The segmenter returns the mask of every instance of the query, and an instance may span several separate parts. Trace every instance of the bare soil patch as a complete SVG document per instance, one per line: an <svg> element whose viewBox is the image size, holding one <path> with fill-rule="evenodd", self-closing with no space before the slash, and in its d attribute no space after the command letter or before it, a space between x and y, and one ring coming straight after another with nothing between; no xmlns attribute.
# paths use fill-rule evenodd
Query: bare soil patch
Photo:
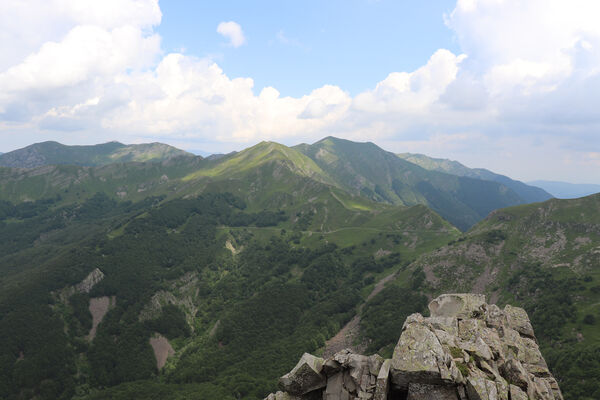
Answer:
<svg viewBox="0 0 600 400"><path fill-rule="evenodd" d="M157 368L160 370L166 363L167 359L175 354L174 350L167 339L163 335L158 335L158 336L150 338L150 344L153 349L157 364Z"/></svg>
<svg viewBox="0 0 600 400"><path fill-rule="evenodd" d="M116 304L116 297L112 296L110 299L107 295L102 297L94 298L90 298L89 310L92 315L92 327L87 337L91 341L94 339L98 325L102 320L111 307Z"/></svg>

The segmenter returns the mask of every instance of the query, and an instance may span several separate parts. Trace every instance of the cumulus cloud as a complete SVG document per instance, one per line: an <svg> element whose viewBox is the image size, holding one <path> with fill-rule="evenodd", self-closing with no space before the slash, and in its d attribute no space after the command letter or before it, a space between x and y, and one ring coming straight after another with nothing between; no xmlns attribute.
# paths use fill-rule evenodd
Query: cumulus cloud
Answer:
<svg viewBox="0 0 600 400"><path fill-rule="evenodd" d="M453 31L461 47L460 55L440 48L416 70L392 72L370 89L353 96L338 86L326 85L299 97L282 96L275 87L261 88L257 95L252 78L231 78L213 61L177 53L163 54L154 27L160 23L161 15L157 0L26 0L0 3L0 50L5 55L0 60L0 134L4 139L11 132L71 135L85 130L88 140L167 140L173 143L209 143L213 150L228 150L265 139L293 142L316 140L329 134L360 140L374 140L392 150L429 152L432 156L452 156L474 166L485 166L520 177L519 170L541 177L551 164L557 179L597 164L600 145L597 135L600 119L596 104L600 104L600 26L594 19L600 12L600 3L594 0L527 0L458 0L455 8L444 20ZM246 43L243 31L236 22L222 22L217 29L235 48ZM531 167L532 154L537 154L537 169Z"/></svg>
<svg viewBox="0 0 600 400"><path fill-rule="evenodd" d="M230 41L230 45L237 48L241 46L246 43L246 39L242 30L241 26L237 23L233 21L227 22L221 22L217 28L217 32L226 38Z"/></svg>

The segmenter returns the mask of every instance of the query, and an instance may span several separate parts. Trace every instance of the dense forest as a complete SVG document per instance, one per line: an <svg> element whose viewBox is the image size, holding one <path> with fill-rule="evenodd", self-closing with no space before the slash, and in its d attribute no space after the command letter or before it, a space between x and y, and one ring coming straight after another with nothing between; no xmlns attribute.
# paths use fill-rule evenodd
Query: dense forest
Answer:
<svg viewBox="0 0 600 400"><path fill-rule="evenodd" d="M19 205L2 202L3 269L0 328L2 342L0 388L2 397L68 398L90 394L94 398L142 395L148 387L127 383L144 380L169 384L189 385L192 392L201 385L205 397L228 395L237 398L260 398L274 389L275 378L288 368L304 351L316 351L353 316L361 299L360 290L373 282L372 274L406 264L397 252L378 259L362 256L356 246L341 248L322 239L312 247L299 246L297 232L281 230L259 239L243 227L270 227L289 217L282 211L246 212L244 200L227 193L161 202L162 198L149 198L140 203L118 202L102 194L95 195L80 205L55 208L53 199ZM197 277L196 310L190 326L186 317L190 310L176 304L166 304L155 318L141 321L139 316L154 294L190 274ZM161 333L173 342L181 352L176 363L159 374L149 340L154 333ZM85 337L93 322L87 306L90 299L115 295L116 305L106 314L91 343ZM106 277L88 293L74 293L63 303L58 293L82 280L94 268L100 269ZM235 255L225 249L224 242L233 239L244 249ZM223 226L236 227L232 236L224 230ZM390 340L395 334L392 327L385 338Z"/></svg>

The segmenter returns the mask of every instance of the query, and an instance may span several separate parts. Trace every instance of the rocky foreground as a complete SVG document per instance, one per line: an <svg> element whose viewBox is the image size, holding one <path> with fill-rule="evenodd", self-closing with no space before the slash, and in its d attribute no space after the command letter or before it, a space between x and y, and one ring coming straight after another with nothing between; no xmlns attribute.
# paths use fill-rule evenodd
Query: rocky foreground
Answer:
<svg viewBox="0 0 600 400"><path fill-rule="evenodd" d="M475 294L444 294L429 303L430 318L417 313L408 317L403 326L402 332L391 359L384 360L380 355L365 356L342 350L327 360L305 353L293 370L279 379L281 391L270 395L264 400L305 400L398 399L419 400L423 399L456 400L563 400L562 395L540 352L528 315L522 308L507 305L503 310L493 304L486 304L484 295Z"/></svg>

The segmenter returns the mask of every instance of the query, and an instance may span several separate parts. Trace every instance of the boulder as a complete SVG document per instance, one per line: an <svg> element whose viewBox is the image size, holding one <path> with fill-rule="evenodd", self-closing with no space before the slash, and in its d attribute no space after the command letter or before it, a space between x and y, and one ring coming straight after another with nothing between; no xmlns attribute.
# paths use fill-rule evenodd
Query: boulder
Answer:
<svg viewBox="0 0 600 400"><path fill-rule="evenodd" d="M533 328L531 324L528 316L526 312L523 308L506 305L504 309L504 313L509 327L515 330L521 334L528 337L533 338L534 336Z"/></svg>
<svg viewBox="0 0 600 400"><path fill-rule="evenodd" d="M456 388L452 386L446 386L422 384L409 383L407 400L459 400Z"/></svg>
<svg viewBox="0 0 600 400"><path fill-rule="evenodd" d="M342 372L338 372L338 373L328 378L323 400L350 400L350 393L346 389L344 385L344 378Z"/></svg>
<svg viewBox="0 0 600 400"><path fill-rule="evenodd" d="M484 315L486 302L485 301L485 296L481 294L445 294L440 296L429 303L428 307L430 311L431 317L455 317L459 319L477 318Z"/></svg>
<svg viewBox="0 0 600 400"><path fill-rule="evenodd" d="M392 383L397 386L407 388L409 383L438 384L450 383L450 375L447 364L452 361L450 354L446 353L440 342L436 336L427 326L413 323L408 325L401 335L398 343L394 351L391 364L391 375Z"/></svg>
<svg viewBox="0 0 600 400"><path fill-rule="evenodd" d="M541 354L527 315L522 308L506 306L503 310L494 305L487 305L482 295L452 294L440 296L430 303L431 317L424 317L418 313L410 315L404 323L400 337L390 360L384 360L378 355L364 356L345 349L326 360L305 354L293 370L280 379L280 386L286 391L270 395L266 400L385 400L389 398L456 400L563 400L558 384L551 374Z"/></svg>
<svg viewBox="0 0 600 400"><path fill-rule="evenodd" d="M478 374L476 375L472 375L467 378L467 395L469 400L498 400L498 395L497 388L495 382L488 379L482 374Z"/></svg>
<svg viewBox="0 0 600 400"><path fill-rule="evenodd" d="M521 388L527 388L530 383L530 379L529 374L518 360L514 359L508 359L501 367L501 371L506 380Z"/></svg>
<svg viewBox="0 0 600 400"><path fill-rule="evenodd" d="M529 399L526 393L519 387L511 384L509 389L510 393L510 399L513 400L527 400Z"/></svg>
<svg viewBox="0 0 600 400"><path fill-rule="evenodd" d="M304 400L299 397L295 396L294 396L284 392L279 391L273 394L269 394L264 400Z"/></svg>
<svg viewBox="0 0 600 400"><path fill-rule="evenodd" d="M324 360L307 353L304 353L297 365L287 374L281 377L279 381L279 387L284 391L293 395L303 395L309 392L325 387L327 383L325 375L321 373Z"/></svg>
<svg viewBox="0 0 600 400"><path fill-rule="evenodd" d="M386 400L388 397L390 382L389 378L390 374L391 361L392 360L388 359L383 362L376 380L376 386L374 395L373 400Z"/></svg>

